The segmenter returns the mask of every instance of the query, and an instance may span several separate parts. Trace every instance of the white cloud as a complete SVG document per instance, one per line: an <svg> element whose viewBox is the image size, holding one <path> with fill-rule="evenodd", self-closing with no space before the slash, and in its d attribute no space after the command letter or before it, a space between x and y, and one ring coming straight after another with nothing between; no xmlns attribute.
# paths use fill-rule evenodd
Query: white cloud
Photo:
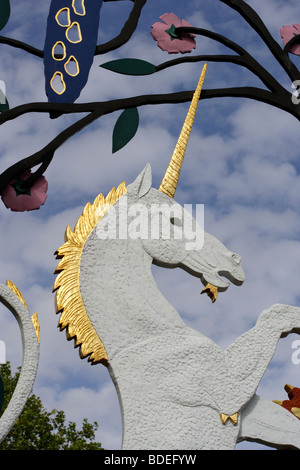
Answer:
<svg viewBox="0 0 300 470"><path fill-rule="evenodd" d="M299 301L299 212L298 121L283 112L257 102L225 100L201 101L186 154L176 198L181 203L205 203L205 229L220 239L230 249L242 255L247 280L242 287L231 286L213 305L201 292L202 282L179 269L169 270L154 268L155 279L163 293L189 324L225 347L254 325L260 312L274 303L280 302L297 305ZM3 205L0 210L0 254L2 283L8 277L20 288L32 312L37 311L41 325L41 359L35 391L49 409L64 409L68 420L80 423L84 417L100 422L97 437L106 448L119 448L121 440L120 412L116 394L105 368L101 366L92 367L84 361L79 360L78 353L57 328L58 317L54 311L54 295L50 292L54 279L53 272L57 264L53 253L63 242L64 230L69 223L73 227L87 201L92 201L99 192L105 193L126 179L129 184L149 161L153 167L153 187L158 187L172 153L188 107L188 103L180 105L149 106L140 109L140 127L131 143L115 155L111 154L112 130L119 113L104 117L71 139L58 150L46 174L49 185L48 198L44 207L33 213L18 214L7 211ZM160 51L150 36L143 31L134 35L133 39L120 50L95 59L88 84L79 101L103 100L147 93L160 93L193 88L202 67L197 64L179 66L148 77L126 77L103 70L97 66L105 61L120 57L144 58L155 64L174 58ZM72 116L49 121L48 116L35 113L1 126L1 169L40 149L72 120ZM3 79L13 105L31 101L45 100L42 62L28 57L25 52L17 52L17 62L6 45L1 57ZM259 392L271 399L282 399L284 383L297 384L300 365L292 364L291 357L293 336L280 341L272 363L261 384ZM8 343L8 357L16 367L20 360L21 346L14 346L19 327L1 306L1 338ZM251 2L274 30L281 12L286 22L296 3L291 0L283 4L269 0L264 2ZM15 27L9 30L25 40L31 31L28 22L18 20L28 13L28 1L14 9ZM222 63L208 68L222 73L209 72L205 86L228 85L229 72L224 73ZM198 8L193 19L190 9L187 18L197 26L209 28L210 23ZM219 47L208 41L199 41L197 52L215 53ZM34 24L46 18L49 2L35 10ZM149 7L149 24L165 11L158 8ZM218 1L206 6L211 18ZM184 13L181 4L177 14Z"/></svg>
<svg viewBox="0 0 300 470"><path fill-rule="evenodd" d="M251 6L261 17L274 36L277 32L277 37L275 37L278 42L280 42L280 35L279 31L282 26L287 24L288 25L295 23L295 13L297 10L298 5L297 0L292 0L288 2L283 2L279 0L274 1L270 0L265 0L263 3L258 0L251 0L249 3Z"/></svg>
<svg viewBox="0 0 300 470"><path fill-rule="evenodd" d="M50 408L64 411L66 416L66 420L76 422L80 426L85 417L91 423L97 422L99 426L95 436L97 441L100 442L105 449L117 449L121 447L121 418L118 400L114 387L111 381L103 380L100 386L92 388L85 386L79 386L73 385L72 387L54 391L53 387L42 387L37 390L39 396L43 396Z"/></svg>

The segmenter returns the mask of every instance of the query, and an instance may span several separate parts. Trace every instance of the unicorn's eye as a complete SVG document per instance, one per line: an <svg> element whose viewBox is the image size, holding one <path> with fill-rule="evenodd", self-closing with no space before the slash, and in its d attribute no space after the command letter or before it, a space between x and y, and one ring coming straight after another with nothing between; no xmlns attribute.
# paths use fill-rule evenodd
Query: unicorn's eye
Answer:
<svg viewBox="0 0 300 470"><path fill-rule="evenodd" d="M182 220L178 217L171 217L170 220L171 224L178 227L182 227Z"/></svg>

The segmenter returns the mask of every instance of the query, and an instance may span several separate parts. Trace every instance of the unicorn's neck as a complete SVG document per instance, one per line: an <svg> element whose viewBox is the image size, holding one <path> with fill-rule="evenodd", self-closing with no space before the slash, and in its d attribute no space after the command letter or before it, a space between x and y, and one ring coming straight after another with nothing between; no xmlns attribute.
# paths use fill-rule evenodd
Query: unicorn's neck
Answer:
<svg viewBox="0 0 300 470"><path fill-rule="evenodd" d="M186 326L176 311L167 301L158 289L151 272L152 259L144 250L140 240L98 240L95 232L87 242L81 260L80 278L81 294L88 314L97 333L105 346L109 360L119 351L136 343L149 340L151 336L161 335L166 331L174 330L182 331Z"/></svg>

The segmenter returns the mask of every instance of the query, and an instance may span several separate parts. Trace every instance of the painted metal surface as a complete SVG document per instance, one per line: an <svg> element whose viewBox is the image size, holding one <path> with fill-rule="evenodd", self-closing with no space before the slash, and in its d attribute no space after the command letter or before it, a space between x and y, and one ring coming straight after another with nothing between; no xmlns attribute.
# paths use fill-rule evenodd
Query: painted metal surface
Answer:
<svg viewBox="0 0 300 470"><path fill-rule="evenodd" d="M50 102L65 103L70 103L75 101L79 96L82 89L86 84L96 49L100 14L100 10L102 5L102 0L95 0L92 2L86 2L86 0L74 0L70 1L64 0L52 0L50 7L47 23L47 28L44 51L44 65L46 85L46 93Z"/></svg>

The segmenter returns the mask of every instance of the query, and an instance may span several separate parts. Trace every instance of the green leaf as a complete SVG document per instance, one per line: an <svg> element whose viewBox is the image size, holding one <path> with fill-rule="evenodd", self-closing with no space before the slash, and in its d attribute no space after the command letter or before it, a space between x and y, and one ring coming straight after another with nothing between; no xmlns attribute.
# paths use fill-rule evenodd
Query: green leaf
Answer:
<svg viewBox="0 0 300 470"><path fill-rule="evenodd" d="M6 102L5 104L0 104L0 113L4 112L9 110L9 105L7 101Z"/></svg>
<svg viewBox="0 0 300 470"><path fill-rule="evenodd" d="M128 75L147 75L152 74L156 72L156 66L146 61L138 59L132 59L128 58L126 59L120 59L111 61L100 65L101 67L112 71L118 73Z"/></svg>
<svg viewBox="0 0 300 470"><path fill-rule="evenodd" d="M7 100L5 98L5 103L0 103L0 113L4 112L9 110L9 104Z"/></svg>
<svg viewBox="0 0 300 470"><path fill-rule="evenodd" d="M129 108L125 109L119 117L115 125L113 132L113 141L112 150L114 154L116 152L125 146L135 135L139 125L139 116L137 108Z"/></svg>
<svg viewBox="0 0 300 470"><path fill-rule="evenodd" d="M8 0L0 0L0 30L2 30L7 23L9 19L10 15L10 1Z"/></svg>

